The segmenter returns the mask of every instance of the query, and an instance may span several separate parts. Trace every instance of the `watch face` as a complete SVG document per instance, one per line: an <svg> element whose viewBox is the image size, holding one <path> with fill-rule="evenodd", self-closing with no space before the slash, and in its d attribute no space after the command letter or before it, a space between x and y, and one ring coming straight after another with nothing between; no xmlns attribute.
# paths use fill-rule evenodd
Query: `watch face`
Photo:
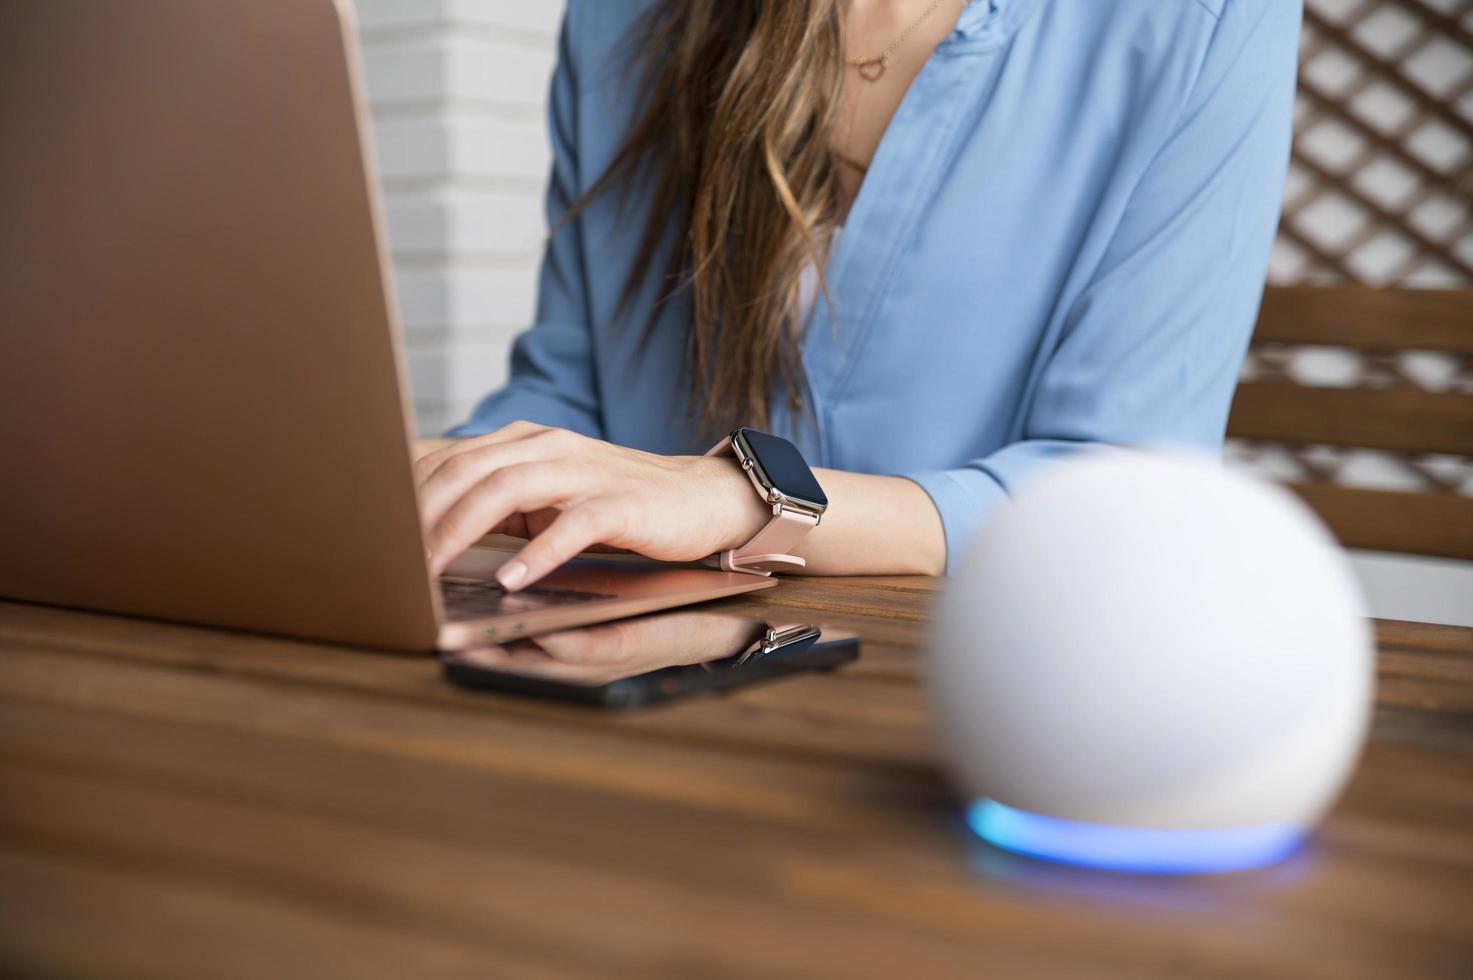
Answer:
<svg viewBox="0 0 1473 980"><path fill-rule="evenodd" d="M755 461L772 485L785 496L827 507L828 501L807 463L794 445L783 438L750 429L740 429L737 435L746 445Z"/></svg>

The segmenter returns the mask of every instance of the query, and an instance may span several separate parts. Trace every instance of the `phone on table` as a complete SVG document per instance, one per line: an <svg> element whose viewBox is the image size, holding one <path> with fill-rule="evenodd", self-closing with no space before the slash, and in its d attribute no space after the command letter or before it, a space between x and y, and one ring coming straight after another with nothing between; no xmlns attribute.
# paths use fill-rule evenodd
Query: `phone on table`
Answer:
<svg viewBox="0 0 1473 980"><path fill-rule="evenodd" d="M770 679L836 668L859 657L858 635L799 623L777 623L728 613L687 611L634 618L441 654L445 679L457 686L624 708L665 702L706 692L727 690Z"/></svg>

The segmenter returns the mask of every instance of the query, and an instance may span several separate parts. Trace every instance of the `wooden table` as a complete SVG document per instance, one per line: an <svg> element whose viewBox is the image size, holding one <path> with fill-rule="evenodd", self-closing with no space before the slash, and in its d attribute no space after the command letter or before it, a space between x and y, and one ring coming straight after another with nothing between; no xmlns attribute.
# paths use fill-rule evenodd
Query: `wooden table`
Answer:
<svg viewBox="0 0 1473 980"><path fill-rule="evenodd" d="M911 579L793 581L726 607L862 629L864 658L848 669L629 716L457 691L442 684L431 661L13 604L0 604L0 974L9 977L736 977L1473 977L1473 631L1382 621L1378 709L1372 743L1348 792L1308 851L1275 870L1190 879L1120 876L1048 865L994 851L968 835L930 748L918 661L933 584Z"/></svg>

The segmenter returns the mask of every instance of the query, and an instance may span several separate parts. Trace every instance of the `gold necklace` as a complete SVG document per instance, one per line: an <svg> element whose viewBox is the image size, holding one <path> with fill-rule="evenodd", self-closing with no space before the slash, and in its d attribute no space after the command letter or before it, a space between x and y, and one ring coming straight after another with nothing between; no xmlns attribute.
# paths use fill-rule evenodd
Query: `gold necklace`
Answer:
<svg viewBox="0 0 1473 980"><path fill-rule="evenodd" d="M879 54L871 57L862 56L845 59L847 64L857 69L864 80L870 82L878 82L887 71L891 56L946 0L933 0L929 7Z"/></svg>

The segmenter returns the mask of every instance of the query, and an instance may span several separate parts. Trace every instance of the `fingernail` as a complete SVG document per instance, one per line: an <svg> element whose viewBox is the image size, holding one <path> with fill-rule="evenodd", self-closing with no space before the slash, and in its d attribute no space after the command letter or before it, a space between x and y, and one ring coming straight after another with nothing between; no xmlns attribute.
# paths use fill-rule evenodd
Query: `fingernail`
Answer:
<svg viewBox="0 0 1473 980"><path fill-rule="evenodd" d="M502 566L496 573L497 580L506 589L513 590L526 578L528 571L527 567L520 561L513 560Z"/></svg>

